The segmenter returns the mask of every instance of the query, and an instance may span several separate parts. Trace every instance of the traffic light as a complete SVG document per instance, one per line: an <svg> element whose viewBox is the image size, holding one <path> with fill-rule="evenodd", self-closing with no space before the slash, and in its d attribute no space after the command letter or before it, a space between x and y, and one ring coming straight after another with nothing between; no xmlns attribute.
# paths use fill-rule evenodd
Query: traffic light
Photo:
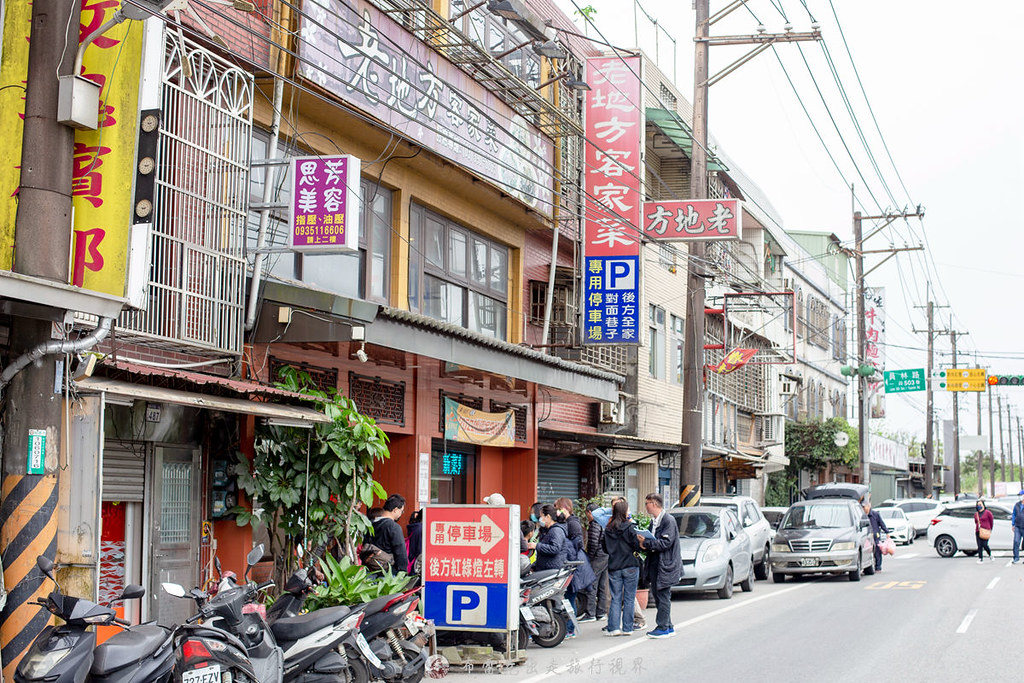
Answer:
<svg viewBox="0 0 1024 683"><path fill-rule="evenodd" d="M865 377L871 377L878 369L869 364L863 364L858 367L850 366L842 366L840 369L842 375L847 376L853 376L855 373Z"/></svg>
<svg viewBox="0 0 1024 683"><path fill-rule="evenodd" d="M988 375L988 384L991 386L1024 386L1024 375Z"/></svg>

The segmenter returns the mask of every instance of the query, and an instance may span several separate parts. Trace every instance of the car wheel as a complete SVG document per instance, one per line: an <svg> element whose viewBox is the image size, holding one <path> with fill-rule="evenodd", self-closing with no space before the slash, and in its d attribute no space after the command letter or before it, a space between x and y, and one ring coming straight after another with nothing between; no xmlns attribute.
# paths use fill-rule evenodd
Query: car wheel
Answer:
<svg viewBox="0 0 1024 683"><path fill-rule="evenodd" d="M873 561L869 562L867 567L865 567L863 573L869 576L874 575L876 570L875 569Z"/></svg>
<svg viewBox="0 0 1024 683"><path fill-rule="evenodd" d="M755 566L754 570L756 579L761 580L767 580L771 572L770 555L770 546L766 544L761 562Z"/></svg>
<svg viewBox="0 0 1024 683"><path fill-rule="evenodd" d="M752 562L751 569L746 579L740 583L741 590L744 592L750 592L753 590L753 586L755 578L755 565L753 565L753 557Z"/></svg>
<svg viewBox="0 0 1024 683"><path fill-rule="evenodd" d="M956 542L950 535L942 535L935 539L934 544L935 549L940 557L949 558L954 556L958 549Z"/></svg>
<svg viewBox="0 0 1024 683"><path fill-rule="evenodd" d="M860 581L861 577L861 573L863 564L862 559L862 554L858 553L857 566L854 570L851 570L848 574L849 580L854 582Z"/></svg>
<svg viewBox="0 0 1024 683"><path fill-rule="evenodd" d="M786 579L786 575L783 573L781 573L776 570L772 574L772 579L774 583L784 583Z"/></svg>
<svg viewBox="0 0 1024 683"><path fill-rule="evenodd" d="M720 599L728 599L732 597L734 585L733 585L734 575L732 565L730 564L727 569L725 580L723 587L717 590L717 594Z"/></svg>

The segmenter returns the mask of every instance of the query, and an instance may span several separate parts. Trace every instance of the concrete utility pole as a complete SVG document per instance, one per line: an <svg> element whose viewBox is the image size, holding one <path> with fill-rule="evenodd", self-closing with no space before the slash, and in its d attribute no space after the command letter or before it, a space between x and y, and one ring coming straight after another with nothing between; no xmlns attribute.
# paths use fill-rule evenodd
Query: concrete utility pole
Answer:
<svg viewBox="0 0 1024 683"><path fill-rule="evenodd" d="M1018 441L1020 452L1019 464L1020 464L1019 474L1021 490L1024 490L1024 430L1022 430L1020 418L1018 415L1017 419ZM1012 458L1012 450L1011 452L1011 460Z"/></svg>
<svg viewBox="0 0 1024 683"><path fill-rule="evenodd" d="M1005 441L1003 427L1002 397L1000 394L997 398L998 413L998 423L1000 439L1001 473L1001 481L1007 481L1006 468L1006 460ZM1012 475L1012 460L1011 462L1011 477Z"/></svg>
<svg viewBox="0 0 1024 683"><path fill-rule="evenodd" d="M694 88L692 125L693 141L691 158L690 199L703 199L708 197L707 163L708 113L708 88L775 43L817 40L821 37L817 25L812 25L812 31L807 33L792 32L710 37L710 26L742 6L744 2L734 2L714 15L710 16L710 0L694 0L695 17ZM697 241L689 244L685 330L684 335L681 482L680 503L687 506L699 505L702 461L704 384L705 272L702 264L705 256L705 242ZM709 47L715 45L757 45L753 49L714 76L709 77Z"/></svg>
<svg viewBox="0 0 1024 683"><path fill-rule="evenodd" d="M977 487L977 492L980 498L983 493L984 467L984 452L983 448L976 451L978 476ZM981 392L977 393L977 432L979 437L982 436L982 407ZM976 360L975 366L978 365Z"/></svg>
<svg viewBox="0 0 1024 683"><path fill-rule="evenodd" d="M988 399L988 424L989 438L990 478L990 485L993 496L995 491L995 465L994 442L993 417L992 412L992 387L990 386L987 391Z"/></svg>
<svg viewBox="0 0 1024 683"><path fill-rule="evenodd" d="M0 640L5 677L12 681L14 665L47 623L37 618L39 608L25 603L35 596L45 596L40 575L34 567L34 556L44 554L55 560L58 459L61 447L62 395L55 391L56 362L52 358L24 367L3 391L3 485L1 506L6 516L0 522L0 546L5 562L5 584L9 592L5 608L0 616ZM79 41L80 3L61 0L34 0L28 58L23 141L15 232L14 272L67 284L71 238L71 187L73 164L73 130L57 122L58 76L71 74ZM26 314L14 316L11 338L12 359L52 339L52 316ZM37 444L42 432L45 436L43 458L48 474L28 473L30 440Z"/></svg>
<svg viewBox="0 0 1024 683"><path fill-rule="evenodd" d="M954 495L958 497L961 492L960 468L959 433L959 392L954 391L952 396L953 404L953 440L952 451L954 459L953 467L954 483ZM952 368L956 370L958 360L956 343L958 332L951 330L950 335L952 350ZM952 327L952 319L949 326Z"/></svg>
<svg viewBox="0 0 1024 683"><path fill-rule="evenodd" d="M934 490L934 442L933 431L934 409L934 391L932 374L934 370L934 303L929 299L927 306L928 340L927 345L926 394L926 427L925 450L925 491L926 495L932 494Z"/></svg>

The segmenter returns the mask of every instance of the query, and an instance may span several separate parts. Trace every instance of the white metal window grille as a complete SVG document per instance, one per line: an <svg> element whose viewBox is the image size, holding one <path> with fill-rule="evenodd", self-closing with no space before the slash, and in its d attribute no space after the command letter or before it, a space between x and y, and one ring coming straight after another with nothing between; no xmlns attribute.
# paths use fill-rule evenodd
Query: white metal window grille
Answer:
<svg viewBox="0 0 1024 683"><path fill-rule="evenodd" d="M162 77L162 121L160 126L148 304L146 310L123 315L121 337L144 337L149 344L166 348L224 354L241 354L245 281L244 242L247 218L254 77L188 40L167 32Z"/></svg>
<svg viewBox="0 0 1024 683"><path fill-rule="evenodd" d="M161 543L189 543L192 530L192 463L164 462L162 469L161 499L160 512L160 533Z"/></svg>

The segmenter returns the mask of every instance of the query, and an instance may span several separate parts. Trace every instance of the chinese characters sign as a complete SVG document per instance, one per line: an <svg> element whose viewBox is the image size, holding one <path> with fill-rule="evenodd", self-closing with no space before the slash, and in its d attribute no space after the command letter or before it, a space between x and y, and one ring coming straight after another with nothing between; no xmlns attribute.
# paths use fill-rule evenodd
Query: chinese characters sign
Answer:
<svg viewBox="0 0 1024 683"><path fill-rule="evenodd" d="M643 203L643 224L644 234L651 239L667 241L722 240L741 238L741 202L737 199L710 199L703 200L665 201L647 202Z"/></svg>
<svg viewBox="0 0 1024 683"><path fill-rule="evenodd" d="M869 445L870 453L868 459L870 463L897 470L906 471L909 465L909 450L907 446L888 438L872 434Z"/></svg>
<svg viewBox="0 0 1024 683"><path fill-rule="evenodd" d="M885 288L865 288L864 317L864 327L865 331L864 348L865 357L862 361L876 368L879 376L883 373L885 361L884 345L885 341ZM880 378L868 382L868 393L871 418L885 418L885 407L883 391L884 383Z"/></svg>
<svg viewBox="0 0 1024 683"><path fill-rule="evenodd" d="M514 446L514 412L510 410L499 412L486 412L466 406L446 397L445 402L444 434L445 439L467 443L506 447Z"/></svg>
<svg viewBox="0 0 1024 683"><path fill-rule="evenodd" d="M423 543L424 615L439 627L466 630L514 630L518 624L519 576L518 553L519 514L516 506L454 505L429 505L424 508Z"/></svg>
<svg viewBox="0 0 1024 683"><path fill-rule="evenodd" d="M909 369L903 370L884 371L884 375L885 393L897 393L921 391L926 390L924 369Z"/></svg>
<svg viewBox="0 0 1024 683"><path fill-rule="evenodd" d="M300 20L299 75L342 99L351 102L428 149L463 166L546 217L552 216L553 188L553 143L500 99L365 0L336 3L325 0L311 0L302 7L310 18Z"/></svg>
<svg viewBox="0 0 1024 683"><path fill-rule="evenodd" d="M360 205L359 198L360 160L353 155L328 157L305 157L292 159L291 208L289 230L289 246L295 250L324 252L339 251L353 251L358 249Z"/></svg>
<svg viewBox="0 0 1024 683"><path fill-rule="evenodd" d="M0 92L0 127L4 132L4 144L0 146L0 269L11 270L13 265L17 192L20 182L20 172L25 101L25 91L15 86ZM2 46L3 50L0 59L0 79L4 84L13 86L26 84L29 41L31 26L32 5L27 2L5 3Z"/></svg>
<svg viewBox="0 0 1024 683"><path fill-rule="evenodd" d="M641 142L644 131L644 119L639 104L642 100L639 77L640 58L591 58L587 63L587 80L592 89L588 94L586 108L585 182L586 204L584 230L584 344L614 343L638 344L640 340L640 278L639 271L641 214L643 205L639 175Z"/></svg>

